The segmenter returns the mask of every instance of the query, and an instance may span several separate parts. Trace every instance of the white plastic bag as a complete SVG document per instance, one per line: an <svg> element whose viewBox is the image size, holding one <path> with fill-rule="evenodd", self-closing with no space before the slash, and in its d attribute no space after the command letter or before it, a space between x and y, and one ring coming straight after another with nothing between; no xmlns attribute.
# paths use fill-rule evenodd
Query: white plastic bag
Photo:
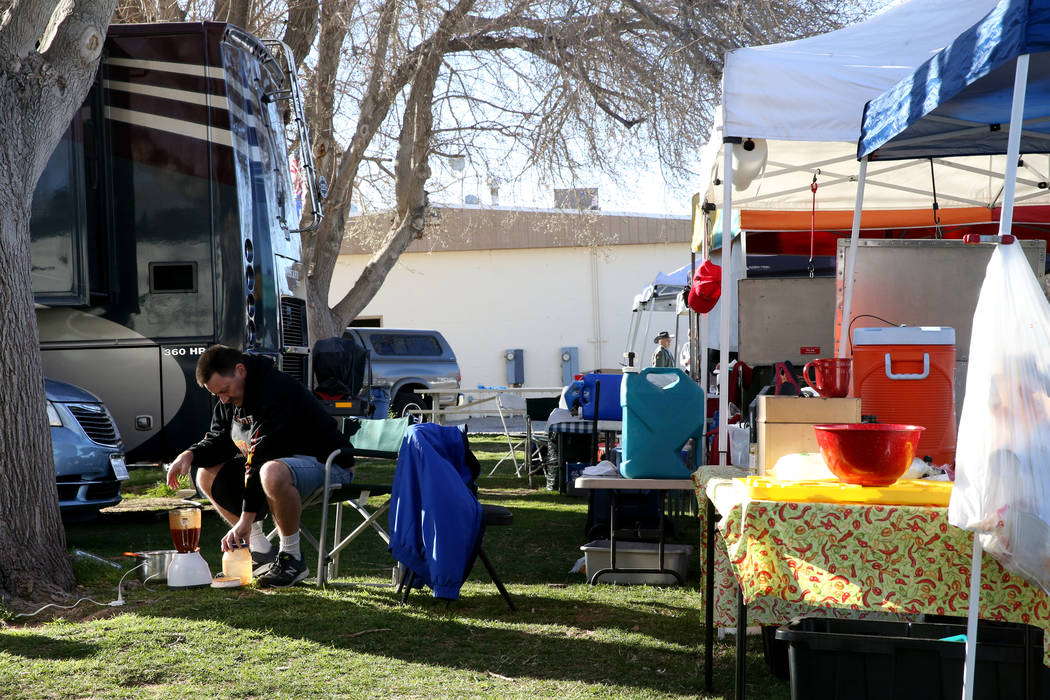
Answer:
<svg viewBox="0 0 1050 700"><path fill-rule="evenodd" d="M736 425L728 425L728 440L730 448L730 464L746 468L749 466L750 431L749 427Z"/></svg>
<svg viewBox="0 0 1050 700"><path fill-rule="evenodd" d="M1050 307L1018 243L998 246L989 262L974 317L965 395L957 441L955 481L949 509L949 523L979 535L983 548L1007 568L1050 593L1050 369Z"/></svg>

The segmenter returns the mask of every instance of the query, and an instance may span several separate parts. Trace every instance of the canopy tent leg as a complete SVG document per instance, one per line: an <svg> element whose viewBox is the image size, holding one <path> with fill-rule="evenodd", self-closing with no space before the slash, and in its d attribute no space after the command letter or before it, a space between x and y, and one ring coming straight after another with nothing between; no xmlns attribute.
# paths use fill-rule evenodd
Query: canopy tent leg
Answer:
<svg viewBox="0 0 1050 700"><path fill-rule="evenodd" d="M708 349L709 313L698 314L696 326L697 331L693 351L694 363L693 367L694 371L699 371L698 381L704 392L704 398L702 410L703 426L703 432L698 449L698 454L704 454L704 464L710 464L711 460L707 450L707 400L710 388L708 379L709 373ZM704 233L701 246L701 264L709 259L708 218L714 215L712 211L703 210L704 222Z"/></svg>
<svg viewBox="0 0 1050 700"><path fill-rule="evenodd" d="M710 388L708 380L710 370L709 365L708 347L707 347L709 331L709 314L700 314L699 325L698 342L703 344L698 346L697 354L700 367L700 382L705 394L703 405L703 422L705 433L707 429L707 422L709 417L707 413L707 399ZM705 464L712 464L711 455L707 454L706 435L704 436L704 453L706 457Z"/></svg>
<svg viewBox="0 0 1050 700"><path fill-rule="evenodd" d="M973 700L973 692L979 608L982 554L982 547L979 536L975 533L973 539L973 546L971 564L971 574L966 641L966 653L964 669L963 690L963 700Z"/></svg>
<svg viewBox="0 0 1050 700"><path fill-rule="evenodd" d="M643 311L645 314L646 323L645 324L644 338L651 338L651 326L652 318L655 307L654 299L655 297L655 290L654 297L647 302L648 306L648 310L644 310L646 305L643 302ZM649 352L643 352L639 358L639 362L638 367L646 367L650 365L644 360ZM648 341L643 340L647 349L648 347Z"/></svg>
<svg viewBox="0 0 1050 700"><path fill-rule="evenodd" d="M678 314L676 308L675 317L674 334L675 338L674 343L674 350L672 354L674 362L674 366L678 367L678 362L680 350L680 315ZM687 328L688 326L688 319L687 321Z"/></svg>
<svg viewBox="0 0 1050 700"><path fill-rule="evenodd" d="M840 333L836 340L838 346L836 356L840 358L848 357L850 344L849 329L851 322L851 309L857 248L859 239L863 207L863 201L867 170L868 158L864 157L860 161L850 243L847 252L844 286L843 306L840 323Z"/></svg>
<svg viewBox="0 0 1050 700"><path fill-rule="evenodd" d="M722 232L722 263L720 325L720 368L718 380L719 396L719 423L718 430L719 466L725 467L728 462L728 426L729 350L729 326L732 297L731 273L732 267L732 222L733 150L731 146L723 149L724 153ZM723 142L728 145L742 140L735 137L726 137Z"/></svg>
<svg viewBox="0 0 1050 700"><path fill-rule="evenodd" d="M1018 161L1029 63L1029 54L1018 56L1016 64L1009 130L1007 144L1007 154L999 234L1000 238L1011 233ZM977 638L977 624L979 611L982 547L979 535L975 532L971 565L970 600L967 628L966 655L964 669L963 700L972 700L974 679Z"/></svg>
<svg viewBox="0 0 1050 700"><path fill-rule="evenodd" d="M637 337L640 326L639 322L640 308L632 311L632 317L629 326L627 337L627 344L625 348L623 358L625 362L628 358L631 352L635 352L635 348L637 343ZM633 364L637 367L637 353Z"/></svg>
<svg viewBox="0 0 1050 700"><path fill-rule="evenodd" d="M689 366L689 370L688 374L699 384L698 377L698 372L697 349L699 342L697 313L687 304L687 317L688 321L687 340L691 340L688 359ZM696 268L696 254L694 250L690 256L690 268L689 283L686 289L686 300L688 300L688 294L691 288L693 276Z"/></svg>

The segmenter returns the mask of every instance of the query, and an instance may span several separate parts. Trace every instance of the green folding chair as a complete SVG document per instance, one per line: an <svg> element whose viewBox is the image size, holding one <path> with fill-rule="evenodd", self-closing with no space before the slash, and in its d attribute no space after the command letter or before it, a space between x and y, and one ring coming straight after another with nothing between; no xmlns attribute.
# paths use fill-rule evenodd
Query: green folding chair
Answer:
<svg viewBox="0 0 1050 700"><path fill-rule="evenodd" d="M303 506L321 505L322 509L321 525L317 539L302 529L303 534L318 550L317 584L322 586L337 573L340 553L367 529L372 528L389 546L390 538L378 520L388 511L389 500L370 511L368 507L370 497L390 494L391 485L366 484L355 482L345 485L331 484L331 467L342 450L335 450L325 461L325 484L304 501ZM347 418L342 425L356 457L370 457L396 459L410 421L408 417L389 419L365 419ZM361 516L362 522L346 535L342 536L344 506L353 509ZM328 515L330 505L335 507L331 540L328 535ZM329 550L329 542L335 543Z"/></svg>

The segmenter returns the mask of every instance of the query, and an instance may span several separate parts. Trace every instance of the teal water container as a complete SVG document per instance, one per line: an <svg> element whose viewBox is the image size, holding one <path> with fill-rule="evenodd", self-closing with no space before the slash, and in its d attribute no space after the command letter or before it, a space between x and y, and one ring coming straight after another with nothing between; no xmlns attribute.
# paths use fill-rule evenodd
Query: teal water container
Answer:
<svg viewBox="0 0 1050 700"><path fill-rule="evenodd" d="M703 413L704 391L679 368L650 367L637 372L625 373L621 384L621 403L623 414L621 445L622 453L620 472L626 478L666 478L677 479L690 478L691 472L681 458L681 447L692 437L700 437L703 432ZM663 385L659 385L650 380L651 376ZM666 375L657 378L653 375Z"/></svg>

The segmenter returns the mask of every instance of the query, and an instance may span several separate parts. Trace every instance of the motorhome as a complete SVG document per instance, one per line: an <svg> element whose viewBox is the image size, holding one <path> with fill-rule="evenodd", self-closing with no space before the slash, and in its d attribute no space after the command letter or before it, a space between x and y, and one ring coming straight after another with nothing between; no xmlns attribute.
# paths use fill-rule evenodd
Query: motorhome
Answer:
<svg viewBox="0 0 1050 700"><path fill-rule="evenodd" d="M300 205L320 216L307 138L291 54L280 42L263 41L232 25L217 22L110 26L96 82L51 158L35 190L31 223L33 282L44 374L81 386L103 399L114 416L131 462L168 460L207 430L212 397L194 381L196 359L210 344L221 343L272 357L282 370L309 382L305 281L300 252ZM302 194L298 193L290 172L287 141L298 141Z"/></svg>

